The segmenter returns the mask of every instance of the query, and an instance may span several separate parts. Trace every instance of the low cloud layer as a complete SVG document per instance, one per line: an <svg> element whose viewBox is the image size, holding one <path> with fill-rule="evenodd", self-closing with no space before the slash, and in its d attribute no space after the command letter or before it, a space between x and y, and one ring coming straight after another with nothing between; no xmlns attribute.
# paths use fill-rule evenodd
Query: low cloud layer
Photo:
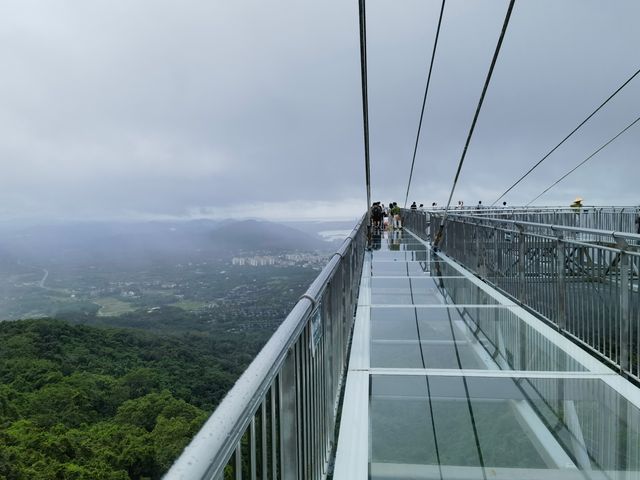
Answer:
<svg viewBox="0 0 640 480"><path fill-rule="evenodd" d="M0 7L0 105L0 166L0 218L126 218L254 216L272 218L350 218L364 209L364 168L361 123L357 3L332 0L324 2L192 1L82 2L4 1ZM616 2L569 0L523 0L517 3L454 200L490 203L527 168L547 152L640 66L638 59L640 4L632 0ZM403 200L440 1L367 2L373 197L384 202ZM451 0L447 3L410 200L444 203L508 3ZM589 203L638 204L640 126L635 127L538 202L566 204L578 193ZM509 204L525 203L640 115L640 81L638 77L578 134L508 197Z"/></svg>

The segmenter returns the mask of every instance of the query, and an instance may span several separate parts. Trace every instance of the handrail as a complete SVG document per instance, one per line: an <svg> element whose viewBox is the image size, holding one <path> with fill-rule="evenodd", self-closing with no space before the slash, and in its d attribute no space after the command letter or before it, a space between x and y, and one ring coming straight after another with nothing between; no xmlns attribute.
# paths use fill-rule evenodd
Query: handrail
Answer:
<svg viewBox="0 0 640 480"><path fill-rule="evenodd" d="M561 206L553 207L549 206L539 207L519 207L485 207L481 208L473 207L453 208L449 210L449 214L469 214L481 216L515 217L525 215L548 215L555 214L559 215L566 214L573 214L577 213L576 208L568 206ZM627 215L640 215L640 206L595 206L583 205L579 211L584 214L617 215L623 213ZM435 214L442 214L445 208L437 207L435 208L424 208L418 211Z"/></svg>
<svg viewBox="0 0 640 480"><path fill-rule="evenodd" d="M192 440L164 478L189 479L216 478L216 473L225 465L232 454L250 422L251 416L282 364L295 335L300 331L302 322L311 312L312 302L304 297L295 306L281 325L227 394L211 416Z"/></svg>
<svg viewBox="0 0 640 480"><path fill-rule="evenodd" d="M282 393L282 381L279 377L295 346L298 354L310 358L309 354L300 353L301 336L309 327L310 318L339 270L345 272L347 259L351 255L349 278L351 290L359 280L364 252L364 216L297 303L283 322L235 384L167 473L164 479L220 479L233 454L241 458L243 436L250 430L255 437L255 416L262 406L262 414L264 418L270 391L272 415L271 433L272 461L276 460L276 449L280 450L279 458L296 452L285 452L283 425L284 417L291 416L285 409ZM251 471L255 473L256 465L256 439L252 438L251 453ZM347 299L348 308L343 312L347 319L353 316L354 299ZM242 465L240 459L235 459L236 478L242 478ZM313 455L321 459L326 452L314 452L304 451L305 456ZM280 432L280 446L276 447L275 430ZM266 420L262 417L263 427L263 440L266 439ZM277 397L280 404L277 412L273 400ZM302 397L310 392L306 391L294 393ZM328 372L338 376L342 372ZM343 370L343 364L334 367ZM268 468L265 461L261 468ZM344 287L339 293L344 296ZM267 446L262 444L263 453ZM287 386L295 389L295 384ZM292 416L301 413L297 410ZM306 375L311 376L310 369ZM280 465L281 470L287 469Z"/></svg>
<svg viewBox="0 0 640 480"><path fill-rule="evenodd" d="M613 238L621 238L640 241L640 234L620 231L609 231L596 229L568 226L553 224L547 224L507 219L500 219L466 215L458 214L451 214L459 219L464 219L469 221L469 223L475 223L479 225L483 222L501 224L509 224L517 226L525 226L539 228L544 228L556 231L563 231L575 233L582 233L600 236L610 236Z"/></svg>

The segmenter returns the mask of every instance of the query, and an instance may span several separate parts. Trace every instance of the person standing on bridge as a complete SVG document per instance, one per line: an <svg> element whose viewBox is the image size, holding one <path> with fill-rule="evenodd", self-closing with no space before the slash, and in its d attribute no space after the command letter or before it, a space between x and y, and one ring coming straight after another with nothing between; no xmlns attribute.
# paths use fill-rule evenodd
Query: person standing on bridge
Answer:
<svg viewBox="0 0 640 480"><path fill-rule="evenodd" d="M411 204L410 209L413 211L417 210L417 205L415 201Z"/></svg>
<svg viewBox="0 0 640 480"><path fill-rule="evenodd" d="M380 202L375 202L372 207L371 213L373 225L374 228L379 229L381 225L382 221L382 208L380 204Z"/></svg>
<svg viewBox="0 0 640 480"><path fill-rule="evenodd" d="M401 214L401 210L399 206L398 206L396 202L393 202L393 205L391 209L391 214L393 218L393 228L396 229L402 229Z"/></svg>
<svg viewBox="0 0 640 480"><path fill-rule="evenodd" d="M388 225L388 219L389 211L387 207L386 208L384 204L381 204L382 212L382 224L381 228L386 230L386 229Z"/></svg>
<svg viewBox="0 0 640 480"><path fill-rule="evenodd" d="M580 197L576 197L572 204L570 206L576 214L575 221L575 227L580 228L581 226L581 212L583 205L583 199ZM571 232L570 235L575 239L579 238L579 232Z"/></svg>
<svg viewBox="0 0 640 480"><path fill-rule="evenodd" d="M580 197L576 197L572 204L569 206L572 208L577 212L575 213L580 213L580 211L583 206L583 199Z"/></svg>

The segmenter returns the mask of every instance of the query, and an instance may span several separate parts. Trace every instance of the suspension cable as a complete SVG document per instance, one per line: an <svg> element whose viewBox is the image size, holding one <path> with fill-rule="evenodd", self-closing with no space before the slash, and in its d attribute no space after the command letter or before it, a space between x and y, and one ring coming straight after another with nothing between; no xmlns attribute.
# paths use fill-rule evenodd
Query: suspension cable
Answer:
<svg viewBox="0 0 640 480"><path fill-rule="evenodd" d="M421 130L426 103L429 88L433 67L439 36L446 0L442 0L438 23L433 47L427 79L422 105L413 154L413 155L407 189L405 198L404 207L406 209L412 178Z"/></svg>
<svg viewBox="0 0 640 480"><path fill-rule="evenodd" d="M479 115L491 78L503 41L514 6L515 0L510 0L509 4L502 28L485 82L483 88L467 138L462 153L453 182L449 197L441 220L439 228L433 243L436 248L440 242L444 228L450 205L465 158Z"/></svg>
<svg viewBox="0 0 640 480"><path fill-rule="evenodd" d="M528 206L546 193L576 170L587 162L619 137L634 125L640 121L640 117L635 120L616 135L600 147L584 160L570 170L547 188L532 200L525 205Z"/></svg>
<svg viewBox="0 0 640 480"><path fill-rule="evenodd" d="M523 175L494 201L490 206L493 206L539 166L543 162L586 123L602 108L624 88L629 83L640 73L640 69L639 69L629 78L589 115L561 141L546 154Z"/></svg>
<svg viewBox="0 0 640 480"><path fill-rule="evenodd" d="M366 37L366 23L365 0L359 0L359 17L360 39L361 78L362 86L363 122L365 162L366 191L367 197L367 224L370 224L371 195L370 178L370 161L369 138L368 103L367 72L367 60Z"/></svg>

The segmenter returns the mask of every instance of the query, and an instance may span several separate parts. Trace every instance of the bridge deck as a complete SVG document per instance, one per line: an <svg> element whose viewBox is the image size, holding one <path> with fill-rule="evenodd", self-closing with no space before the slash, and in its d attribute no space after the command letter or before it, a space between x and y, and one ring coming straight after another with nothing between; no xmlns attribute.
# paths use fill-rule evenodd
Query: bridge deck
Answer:
<svg viewBox="0 0 640 480"><path fill-rule="evenodd" d="M440 253L433 253L423 241L406 232L385 232L373 239L374 250L366 253L342 413L333 479L516 479L640 478L640 391L602 363Z"/></svg>

